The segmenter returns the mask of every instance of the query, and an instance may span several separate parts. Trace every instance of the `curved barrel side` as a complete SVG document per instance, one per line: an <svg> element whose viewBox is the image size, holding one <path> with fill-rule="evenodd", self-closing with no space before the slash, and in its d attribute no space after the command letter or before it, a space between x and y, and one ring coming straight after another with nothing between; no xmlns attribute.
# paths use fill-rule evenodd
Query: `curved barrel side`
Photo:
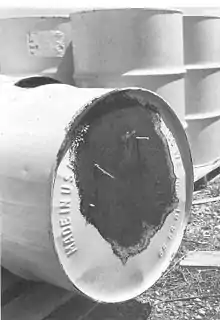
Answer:
<svg viewBox="0 0 220 320"><path fill-rule="evenodd" d="M46 281L65 288L83 293L93 299L106 302L120 302L133 298L151 286L167 268L181 241L189 214L193 189L193 173L190 152L184 129L173 111L162 98L145 89L129 88L115 90L105 89L82 89L60 84L52 84L31 88L21 88L8 83L1 87L0 102L1 106L0 127L0 211L4 227L2 231L2 264L11 271L24 277Z"/></svg>
<svg viewBox="0 0 220 320"><path fill-rule="evenodd" d="M192 151L193 162L195 166L205 166L211 164L220 158L220 94L219 86L220 80L220 17L203 15L195 15L184 15L184 42L185 60L187 72L185 81L186 107L186 121L188 125L186 131Z"/></svg>
<svg viewBox="0 0 220 320"><path fill-rule="evenodd" d="M49 76L53 76L57 73L57 69L63 57L65 56L67 47L70 42L70 31L69 18L66 16L55 16L57 17L45 16L24 17L16 18L17 17L1 19L1 15L0 14L0 43L1 47L0 54L0 67L1 73L8 76L11 75L16 75L21 76L35 74L43 74Z"/></svg>
<svg viewBox="0 0 220 320"><path fill-rule="evenodd" d="M174 10L160 9L112 9L106 10L89 10L71 13L72 37L74 68L73 78L76 85L80 87L112 87L139 86L154 91L161 95L170 105L184 125L185 104L184 101L184 79L185 69L183 63L183 36L182 13Z"/></svg>

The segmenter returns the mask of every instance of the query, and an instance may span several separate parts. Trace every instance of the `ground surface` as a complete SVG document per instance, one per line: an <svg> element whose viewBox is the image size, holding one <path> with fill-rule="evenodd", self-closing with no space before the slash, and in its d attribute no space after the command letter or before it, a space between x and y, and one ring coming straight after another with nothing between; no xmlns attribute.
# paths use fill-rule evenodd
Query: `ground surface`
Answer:
<svg viewBox="0 0 220 320"><path fill-rule="evenodd" d="M220 251L220 203L220 201L192 206L191 218L189 222L180 248L173 262L169 268L154 286L144 294L137 299L142 303L150 301L152 308L149 320L189 319L220 320L220 269L214 268L196 268L182 267L178 264L185 256L188 251L199 250L203 251L208 250ZM218 196L220 195L220 175L213 181L208 183L207 187L194 193L194 200Z"/></svg>
<svg viewBox="0 0 220 320"><path fill-rule="evenodd" d="M14 276L17 283L12 280L12 288L6 291L2 298L2 319L7 320L81 320L184 320L220 320L220 269L214 268L195 268L181 267L180 263L187 253L194 250L201 251L220 251L220 202L215 201L192 206L192 214L179 250L173 261L168 269L152 288L134 300L121 304L99 304L82 296L72 294L66 291L47 284L32 283L18 278ZM215 180L210 183L200 191L194 193L194 200L208 198L216 197L220 195L220 174ZM8 275L10 280L12 275Z"/></svg>

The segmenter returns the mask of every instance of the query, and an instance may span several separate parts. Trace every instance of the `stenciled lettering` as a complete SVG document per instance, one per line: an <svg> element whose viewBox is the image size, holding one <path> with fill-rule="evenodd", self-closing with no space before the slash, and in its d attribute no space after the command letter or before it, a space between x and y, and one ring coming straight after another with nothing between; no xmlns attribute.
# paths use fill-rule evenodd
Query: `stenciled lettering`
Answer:
<svg viewBox="0 0 220 320"><path fill-rule="evenodd" d="M60 216L59 223L61 230L61 234L63 247L67 257L69 257L78 250L76 246L74 237L73 236L71 224L71 194L72 188L71 184L73 183L74 179L73 175L69 175L67 174L62 178L64 183L60 187L60 193L62 197L59 202L59 214ZM67 164L67 168L73 170L73 168L69 165L71 164Z"/></svg>
<svg viewBox="0 0 220 320"><path fill-rule="evenodd" d="M68 176L67 176L62 179L66 182L73 183L74 179L72 175Z"/></svg>
<svg viewBox="0 0 220 320"><path fill-rule="evenodd" d="M68 185L62 185L61 188L61 194L69 194L70 196L71 192L71 187Z"/></svg>
<svg viewBox="0 0 220 320"><path fill-rule="evenodd" d="M71 200L60 200L60 214L70 214L71 204Z"/></svg>
<svg viewBox="0 0 220 320"><path fill-rule="evenodd" d="M72 234L71 225L66 225L66 226L62 228L62 236L65 236L69 234Z"/></svg>
<svg viewBox="0 0 220 320"><path fill-rule="evenodd" d="M69 257L74 253L78 250L77 249L75 245L75 243L71 243L70 245L65 247L65 251L68 257Z"/></svg>
<svg viewBox="0 0 220 320"><path fill-rule="evenodd" d="M72 243L75 243L75 240L72 234L69 234L69 235L63 238L63 243L66 245L68 245Z"/></svg>
<svg viewBox="0 0 220 320"><path fill-rule="evenodd" d="M61 228L62 227L66 227L64 226L70 225L71 222L70 217L65 217L67 218L62 218L59 220Z"/></svg>

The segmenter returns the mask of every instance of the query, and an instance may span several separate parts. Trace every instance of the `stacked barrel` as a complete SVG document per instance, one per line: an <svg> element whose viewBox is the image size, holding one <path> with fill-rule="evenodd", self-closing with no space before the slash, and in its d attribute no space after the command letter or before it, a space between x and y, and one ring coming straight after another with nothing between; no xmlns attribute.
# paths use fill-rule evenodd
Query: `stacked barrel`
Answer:
<svg viewBox="0 0 220 320"><path fill-rule="evenodd" d="M170 105L183 123L185 114L184 79L185 72L183 54L183 37L182 14L180 11L164 9L110 9L106 10L91 10L80 12L76 12L71 15L73 52L74 62L74 81L77 86L82 87L116 87L137 86L149 89L161 95Z"/></svg>
<svg viewBox="0 0 220 320"><path fill-rule="evenodd" d="M0 71L1 77L0 81L14 81L19 78L28 77L35 75L40 75L55 78L64 82L68 82L68 75L71 69L71 62L72 58L70 48L68 54L67 48L70 43L70 35L69 14L63 12L48 10L47 12L39 10L33 9L24 10L20 9L14 10L2 10L0 14Z"/></svg>
<svg viewBox="0 0 220 320"><path fill-rule="evenodd" d="M186 15L184 17L184 49L185 63L187 71L185 82L186 106L186 121L188 125L186 132L187 132L192 154L194 167L205 166L213 163L220 158L220 16L196 15Z"/></svg>
<svg viewBox="0 0 220 320"><path fill-rule="evenodd" d="M193 187L193 170L190 151L184 128L188 136L195 166L205 166L220 158L220 17L202 15L184 15L177 9L138 9L78 10L71 14L71 29L68 16L48 12L20 12L19 17L12 13L0 17L0 69L6 80L0 80L0 149L0 212L3 218L4 228L2 238L2 264L16 274L34 280L43 280L65 288L85 294L95 300L107 302L121 302L132 298L149 288L167 268L182 239L190 209ZM54 82L62 82L75 85L58 84Z"/></svg>
<svg viewBox="0 0 220 320"><path fill-rule="evenodd" d="M169 265L181 242L189 215L193 189L193 169L188 142L183 128L185 111L182 13L174 10L133 9L79 11L71 14L73 65L69 65L63 56L66 43L63 34L63 18L20 17L1 20L1 42L3 46L0 54L1 72L9 76L19 76L15 86L13 82L1 82L0 107L0 210L4 227L2 238L2 265L18 275L34 280L43 280L61 287L84 294L95 300L106 302L120 302L133 298L148 289L159 278ZM26 79L29 75L42 74L56 78L63 61L65 73L70 71L77 88L69 85Z"/></svg>

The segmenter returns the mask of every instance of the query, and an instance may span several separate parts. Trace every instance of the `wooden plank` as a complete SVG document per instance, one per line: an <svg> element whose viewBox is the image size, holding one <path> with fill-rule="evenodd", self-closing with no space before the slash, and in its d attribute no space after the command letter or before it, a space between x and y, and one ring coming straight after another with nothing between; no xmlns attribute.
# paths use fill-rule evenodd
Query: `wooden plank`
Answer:
<svg viewBox="0 0 220 320"><path fill-rule="evenodd" d="M194 183L210 174L213 171L219 168L220 166L220 159L217 159L213 164L207 165L206 166L196 167L194 165Z"/></svg>
<svg viewBox="0 0 220 320"><path fill-rule="evenodd" d="M220 202L220 196L215 196L217 197L212 197L206 198L195 200L192 202L192 205L197 205L209 203L214 202Z"/></svg>
<svg viewBox="0 0 220 320"><path fill-rule="evenodd" d="M145 304L139 302L133 299L133 300L119 304L99 304L98 307L93 310L83 318L80 317L80 318L76 320L128 320L147 319L149 316L151 312L151 307L149 303L145 303ZM75 318L72 318L72 320L75 320ZM65 317L62 318L65 319Z"/></svg>
<svg viewBox="0 0 220 320"><path fill-rule="evenodd" d="M28 281L25 280L11 273L7 270L3 268L1 268L1 306L4 306L11 301L17 297L25 291L32 286L32 282Z"/></svg>
<svg viewBox="0 0 220 320"><path fill-rule="evenodd" d="M217 159L214 163L209 165L199 167L195 167L194 165L194 182L198 181L200 179L219 167L220 167L220 159Z"/></svg>
<svg viewBox="0 0 220 320"><path fill-rule="evenodd" d="M60 319L69 320L77 320L82 318L83 319L98 306L98 303L93 301L90 299L83 296L77 295L71 299L53 312L46 318L43 320L62 320Z"/></svg>
<svg viewBox="0 0 220 320"><path fill-rule="evenodd" d="M9 303L14 299L15 299L23 293L32 288L34 284L32 282L26 281L19 281L21 282L16 282L13 286L9 288L5 291L2 293L1 300L1 305L2 307Z"/></svg>
<svg viewBox="0 0 220 320"><path fill-rule="evenodd" d="M180 263L181 266L198 267L207 267L207 268L211 267L211 268L215 267L220 268L220 251L192 251L194 252L189 252L187 255Z"/></svg>
<svg viewBox="0 0 220 320"><path fill-rule="evenodd" d="M34 284L34 286L25 292L2 308L2 319L7 320L41 320L48 316L50 313L70 299L74 294L73 292L69 292L63 289L58 288L47 284Z"/></svg>
<svg viewBox="0 0 220 320"><path fill-rule="evenodd" d="M22 279L19 277L13 274L7 270L5 268L1 267L1 292L2 294L7 290L12 287L15 283L20 282Z"/></svg>

